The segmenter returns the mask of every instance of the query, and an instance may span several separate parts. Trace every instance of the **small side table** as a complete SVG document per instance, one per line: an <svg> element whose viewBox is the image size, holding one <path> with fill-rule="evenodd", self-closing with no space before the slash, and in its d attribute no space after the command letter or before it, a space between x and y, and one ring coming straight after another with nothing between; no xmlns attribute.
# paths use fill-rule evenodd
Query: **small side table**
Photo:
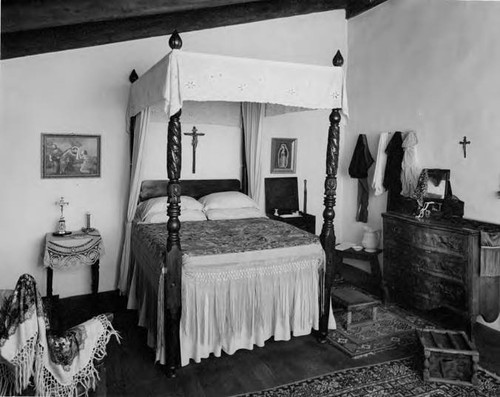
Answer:
<svg viewBox="0 0 500 397"><path fill-rule="evenodd" d="M102 238L98 230L94 230L88 233L80 231L75 231L68 235L62 236L56 236L51 233L47 233L45 239L44 258L43 263L47 270L47 296L51 298L52 294L53 270L64 270L79 265L86 265L91 266L92 278L91 287L92 295L96 298L98 291L100 258L104 253L104 247Z"/></svg>
<svg viewBox="0 0 500 397"><path fill-rule="evenodd" d="M344 279L357 286L365 289L371 293L375 294L380 297L385 303L386 294L381 272L378 256L384 250L378 249L374 252L368 252L364 250L357 251L352 248L349 248L345 250L335 250L339 272ZM371 274L368 273L348 264L344 263L345 258L360 260L369 262L370 266Z"/></svg>

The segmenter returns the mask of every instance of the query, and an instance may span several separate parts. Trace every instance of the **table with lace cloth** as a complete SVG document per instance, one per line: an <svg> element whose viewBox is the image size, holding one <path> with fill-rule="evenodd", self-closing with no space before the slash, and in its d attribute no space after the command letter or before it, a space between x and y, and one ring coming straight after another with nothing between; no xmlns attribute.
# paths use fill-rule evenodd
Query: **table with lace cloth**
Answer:
<svg viewBox="0 0 500 397"><path fill-rule="evenodd" d="M63 270L81 265L91 266L92 277L91 288L93 295L97 295L99 279L99 268L100 258L104 253L104 247L102 237L97 229L87 233L80 231L75 231L68 235L62 236L56 236L51 233L46 234L45 240L43 264L47 269L47 296L52 296L52 288L53 270Z"/></svg>

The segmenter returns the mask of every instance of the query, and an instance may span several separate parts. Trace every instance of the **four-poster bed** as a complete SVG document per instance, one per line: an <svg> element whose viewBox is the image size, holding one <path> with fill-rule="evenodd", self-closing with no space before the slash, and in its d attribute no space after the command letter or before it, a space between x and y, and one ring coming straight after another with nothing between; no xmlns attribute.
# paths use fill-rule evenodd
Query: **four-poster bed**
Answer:
<svg viewBox="0 0 500 397"><path fill-rule="evenodd" d="M311 235L297 233L293 227L282 223L283 230L270 233L283 233L280 240L287 241L295 255L310 250L310 257L302 257L293 264L302 263L301 271L308 267L304 272L295 274L295 284L308 280L312 295L306 295L296 291L289 292L292 311L277 327L299 335L304 334L304 329L318 326L315 315L319 314L319 333L321 341L325 341L330 317L330 292L334 270L335 236L334 225L341 111L347 112L346 105L342 55L338 51L333 60L334 68L245 59L181 52L182 41L175 31L168 43L173 50L132 85L128 113L131 118L131 127L139 128L139 134L134 136L134 145L141 145L149 118L151 106L160 107L168 117L167 154L167 167L168 183L142 182L137 180L138 169L133 166L128 218L120 277L120 289L128 293L132 274L139 268L130 269L130 238L134 236L135 252L151 252L155 250L148 241L137 233L137 229L150 230L152 240L156 239L157 245L163 241L153 229L159 226L135 225L132 231L132 221L139 196L142 200L167 194L168 200L166 231L166 249L158 266L158 320L157 359L166 364L171 375L180 364L186 365L186 357L181 356L181 349L186 348L188 339L184 339L178 335L188 331L185 322L181 324L181 315L186 315L185 298L187 282L183 277L190 268L183 260L191 258L190 243L186 254L180 243L199 238L191 235L191 230L208 228L212 234L224 234L224 230L245 229L247 224L266 225L253 227L250 233L257 233L259 228L271 228L274 221L250 219L246 224L240 223L235 227L233 221L226 221L217 229L213 229L218 221L198 222L186 222L181 233L181 194L195 197L226 189L212 180L210 189L203 183L202 193L192 189L200 184L194 181L180 181L181 169L181 127L180 122L183 101L225 101L276 104L291 108L314 109L332 109L327 144L323 223L318 252ZM223 254L228 255L238 251L237 264L255 261L260 252L247 253L231 246ZM266 255L283 262L283 243L276 240L268 244L280 252L275 258L275 251L266 251ZM233 343L240 335L228 341L230 351L247 346L249 340L260 345L252 334L244 344ZM305 319L298 308L315 299L314 309L305 309L309 317ZM142 153L133 146L133 164L140 164ZM202 260L195 271L201 274L208 268ZM293 330L294 320L300 317L302 326ZM195 297L198 306L205 304L202 297ZM247 190L233 185L226 190ZM200 357L205 357L213 351L207 350ZM262 269L270 265L261 260ZM209 310L218 311L217 304ZM237 312L238 308L231 307L232 312ZM256 190L252 185L249 193ZM206 229L201 235L208 236ZM200 355L187 357L197 359ZM279 276L274 282L279 284ZM140 295L147 292L138 291Z"/></svg>

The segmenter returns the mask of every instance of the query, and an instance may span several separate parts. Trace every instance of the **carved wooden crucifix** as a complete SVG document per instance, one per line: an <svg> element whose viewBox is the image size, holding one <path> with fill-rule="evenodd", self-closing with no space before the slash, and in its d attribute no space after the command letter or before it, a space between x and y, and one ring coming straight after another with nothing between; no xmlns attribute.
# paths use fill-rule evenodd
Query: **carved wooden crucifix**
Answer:
<svg viewBox="0 0 500 397"><path fill-rule="evenodd" d="M466 158L466 145L470 144L472 142L468 141L467 142L466 136L464 136L462 141L459 142L463 147L464 158Z"/></svg>
<svg viewBox="0 0 500 397"><path fill-rule="evenodd" d="M196 171L196 150L198 142L198 138L199 136L203 136L206 134L202 133L198 133L197 131L198 131L196 127L194 126L191 133L184 133L184 135L191 136L192 136L192 156L193 154L192 163L192 173L194 174Z"/></svg>

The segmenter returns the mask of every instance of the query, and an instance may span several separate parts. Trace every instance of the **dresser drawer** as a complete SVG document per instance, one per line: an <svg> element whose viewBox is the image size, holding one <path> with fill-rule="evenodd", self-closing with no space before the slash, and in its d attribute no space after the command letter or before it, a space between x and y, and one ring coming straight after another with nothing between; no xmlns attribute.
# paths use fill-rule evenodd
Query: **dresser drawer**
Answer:
<svg viewBox="0 0 500 397"><path fill-rule="evenodd" d="M424 249L405 244L394 240L386 241L385 247L387 260L384 262L388 264L389 268L395 263L405 267L411 272L418 273L425 273L437 277L445 278L456 282L463 283L467 282L467 267L468 263L466 257L459 255L445 255L437 250L432 250Z"/></svg>
<svg viewBox="0 0 500 397"><path fill-rule="evenodd" d="M434 273L429 269L421 265L418 258L407 257L403 260L404 257L399 256L396 250L389 248L384 251L384 264L387 264L384 269L384 277L392 300L401 301L409 305L422 310L428 310L443 307L451 308L457 311L463 311L467 309L466 301L467 294L466 285L464 281L445 275Z"/></svg>
<svg viewBox="0 0 500 397"><path fill-rule="evenodd" d="M385 241L390 242L390 241L423 249L428 252L433 252L458 255L463 256L467 250L467 236L431 227L420 227L422 226L388 219L384 219L384 231Z"/></svg>

